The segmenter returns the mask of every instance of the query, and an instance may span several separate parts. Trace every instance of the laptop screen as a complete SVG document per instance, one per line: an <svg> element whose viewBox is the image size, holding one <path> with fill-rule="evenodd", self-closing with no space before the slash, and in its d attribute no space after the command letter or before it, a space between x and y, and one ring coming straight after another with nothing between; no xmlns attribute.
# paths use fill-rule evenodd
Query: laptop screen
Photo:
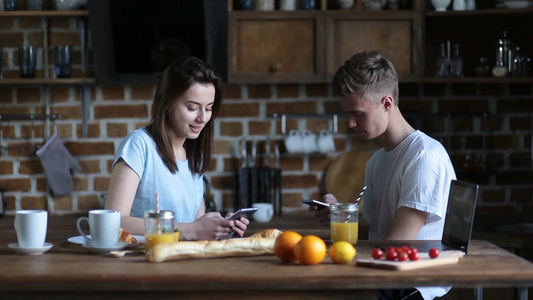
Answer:
<svg viewBox="0 0 533 300"><path fill-rule="evenodd" d="M478 193L478 185L461 181L452 180L450 190L443 234L442 242L447 245L462 250L466 253L468 248L473 224L474 215Z"/></svg>

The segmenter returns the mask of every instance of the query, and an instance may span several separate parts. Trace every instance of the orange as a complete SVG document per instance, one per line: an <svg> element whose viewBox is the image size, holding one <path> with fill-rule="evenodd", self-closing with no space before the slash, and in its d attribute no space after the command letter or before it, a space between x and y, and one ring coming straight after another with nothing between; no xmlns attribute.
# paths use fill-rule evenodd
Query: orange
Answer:
<svg viewBox="0 0 533 300"><path fill-rule="evenodd" d="M329 254L331 259L334 263L341 264L346 264L352 261L356 254L356 250L352 244L348 242L344 241L340 241L333 243L329 250Z"/></svg>
<svg viewBox="0 0 533 300"><path fill-rule="evenodd" d="M324 260L326 253L327 248L325 242L320 238L316 236L312 235L307 235L302 238L298 243L295 248L295 255L298 261L306 265L314 265L318 264Z"/></svg>
<svg viewBox="0 0 533 300"><path fill-rule="evenodd" d="M296 261L296 258L294 254L294 249L297 244L303 237L298 233L293 231L287 231L280 234L276 239L274 248L274 252L280 259L284 261L291 262Z"/></svg>

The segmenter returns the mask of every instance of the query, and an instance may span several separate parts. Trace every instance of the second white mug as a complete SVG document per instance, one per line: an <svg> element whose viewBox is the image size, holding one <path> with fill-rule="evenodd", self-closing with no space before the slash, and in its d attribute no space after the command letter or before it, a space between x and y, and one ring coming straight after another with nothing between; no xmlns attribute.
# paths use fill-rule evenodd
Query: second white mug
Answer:
<svg viewBox="0 0 533 300"><path fill-rule="evenodd" d="M252 215L255 221L260 222L268 222L272 219L274 211L273 210L273 204L269 203L254 203L253 206L254 207L259 209Z"/></svg>
<svg viewBox="0 0 533 300"><path fill-rule="evenodd" d="M89 213L89 217L80 217L77 222L77 228L80 234L85 237L87 243L94 248L105 248L118 246L119 240L121 216L120 211L114 210L91 210ZM84 221L88 222L91 236L89 238L81 228L81 223Z"/></svg>

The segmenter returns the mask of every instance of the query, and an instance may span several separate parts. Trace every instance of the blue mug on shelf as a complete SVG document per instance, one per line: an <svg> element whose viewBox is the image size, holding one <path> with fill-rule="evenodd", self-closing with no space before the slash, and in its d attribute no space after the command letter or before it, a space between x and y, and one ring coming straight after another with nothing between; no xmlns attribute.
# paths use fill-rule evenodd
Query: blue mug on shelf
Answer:
<svg viewBox="0 0 533 300"><path fill-rule="evenodd" d="M316 6L316 0L303 0L303 5L302 5L304 10L314 10Z"/></svg>
<svg viewBox="0 0 533 300"><path fill-rule="evenodd" d="M18 10L18 0L3 0L4 7L4 11L14 11Z"/></svg>

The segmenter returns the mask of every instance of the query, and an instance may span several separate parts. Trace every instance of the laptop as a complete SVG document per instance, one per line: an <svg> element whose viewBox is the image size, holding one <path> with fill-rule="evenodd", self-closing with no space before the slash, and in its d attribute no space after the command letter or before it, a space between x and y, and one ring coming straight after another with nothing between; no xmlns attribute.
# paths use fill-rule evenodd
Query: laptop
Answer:
<svg viewBox="0 0 533 300"><path fill-rule="evenodd" d="M478 195L479 185L457 180L452 180L451 184L443 233L441 241L428 241L401 243L395 242L395 245L380 245L380 247L385 248L389 246L395 246L406 245L410 247L415 247L422 252L426 252L432 248L437 248L442 251L447 250L459 250L467 254L472 232L474 218L474 214Z"/></svg>

